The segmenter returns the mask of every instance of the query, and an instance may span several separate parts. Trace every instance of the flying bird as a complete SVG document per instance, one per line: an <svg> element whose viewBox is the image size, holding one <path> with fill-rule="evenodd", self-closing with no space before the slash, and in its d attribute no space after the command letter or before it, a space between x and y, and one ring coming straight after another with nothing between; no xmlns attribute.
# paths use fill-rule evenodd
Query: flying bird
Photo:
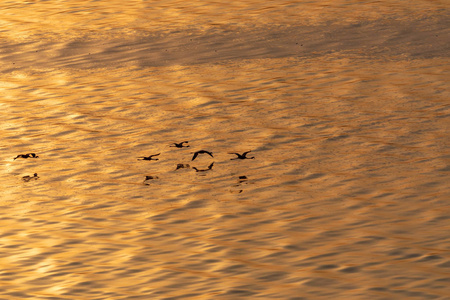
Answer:
<svg viewBox="0 0 450 300"><path fill-rule="evenodd" d="M192 159L192 161L195 160L196 157L200 154L207 154L211 156L212 157L213 157L212 152L211 152L204 150L198 150L200 151L196 151L193 156Z"/></svg>
<svg viewBox="0 0 450 300"><path fill-rule="evenodd" d="M176 148L191 147L188 145L185 146L182 144L187 143L188 143L188 141L184 141L180 143L172 143L170 147L178 147Z"/></svg>
<svg viewBox="0 0 450 300"><path fill-rule="evenodd" d="M159 153L157 154L151 155L147 157L137 157L139 158L143 158L141 159L139 160L159 160L158 158L154 158L152 157L158 156L161 154Z"/></svg>
<svg viewBox="0 0 450 300"><path fill-rule="evenodd" d="M28 153L26 154L20 154L15 157L14 160L18 158L25 158L25 159L30 157L34 158L38 158L40 156L38 156L34 153Z"/></svg>
<svg viewBox="0 0 450 300"><path fill-rule="evenodd" d="M238 156L235 158L230 159L230 160L243 159L253 159L256 157L247 157L247 154L252 151L248 151L241 154L237 153L228 153L230 154L234 154Z"/></svg>

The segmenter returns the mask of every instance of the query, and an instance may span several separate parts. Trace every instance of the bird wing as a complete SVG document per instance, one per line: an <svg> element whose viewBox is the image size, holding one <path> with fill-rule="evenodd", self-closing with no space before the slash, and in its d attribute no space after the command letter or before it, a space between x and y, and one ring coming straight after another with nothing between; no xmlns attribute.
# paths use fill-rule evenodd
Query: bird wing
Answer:
<svg viewBox="0 0 450 300"><path fill-rule="evenodd" d="M198 152L195 152L192 158L192 161L196 159L195 158L198 156Z"/></svg>
<svg viewBox="0 0 450 300"><path fill-rule="evenodd" d="M241 155L246 156L249 152L250 154L251 150L246 152L245 152Z"/></svg>

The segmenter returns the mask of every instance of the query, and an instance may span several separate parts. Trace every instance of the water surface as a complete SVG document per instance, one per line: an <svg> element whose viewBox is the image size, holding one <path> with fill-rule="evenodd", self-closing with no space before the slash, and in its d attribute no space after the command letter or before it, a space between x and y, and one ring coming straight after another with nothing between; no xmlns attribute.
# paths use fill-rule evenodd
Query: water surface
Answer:
<svg viewBox="0 0 450 300"><path fill-rule="evenodd" d="M0 50L1 127L0 168L0 299L330 299L447 299L450 270L449 179L449 9L443 1L270 1L194 2L178 1L110 1L9 1L1 4ZM214 157L202 155L192 162L192 152L202 149L212 151ZM231 160L235 154L250 151L251 160ZM189 141L190 148L170 148L171 143ZM159 161L142 161L137 158L159 153ZM40 158L14 159L18 154L37 153ZM40 178L24 181L22 177L36 173Z"/></svg>

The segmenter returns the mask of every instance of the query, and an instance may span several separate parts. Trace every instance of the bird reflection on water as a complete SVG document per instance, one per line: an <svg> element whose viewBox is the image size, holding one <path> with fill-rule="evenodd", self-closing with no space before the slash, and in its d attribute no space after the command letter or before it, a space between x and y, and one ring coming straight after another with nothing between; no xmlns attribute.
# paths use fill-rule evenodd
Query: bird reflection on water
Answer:
<svg viewBox="0 0 450 300"><path fill-rule="evenodd" d="M38 173L34 173L34 175L32 176L26 175L28 176L23 176L22 179L26 182L28 182L33 179L36 180L40 177L36 174Z"/></svg>
<svg viewBox="0 0 450 300"><path fill-rule="evenodd" d="M179 165L178 163L175 170L181 169L184 168L190 168L190 165L188 164L179 163Z"/></svg>
<svg viewBox="0 0 450 300"><path fill-rule="evenodd" d="M214 162L213 162L205 169L199 169L195 167L192 168L197 172L201 172L210 171L212 168L214 164Z"/></svg>
<svg viewBox="0 0 450 300"><path fill-rule="evenodd" d="M145 177L145 178L143 182L145 185L149 185L148 182L148 181L160 178L157 176L152 176L148 175L146 176Z"/></svg>
<svg viewBox="0 0 450 300"><path fill-rule="evenodd" d="M238 182L240 183L244 182L248 180L247 176L243 175L244 176L239 176Z"/></svg>
<svg viewBox="0 0 450 300"><path fill-rule="evenodd" d="M242 175L238 177L237 184L233 186L240 188L239 190L232 192L234 191L229 191L232 193L241 193L243 192L242 185L243 183L247 184L248 182L248 177L244 175Z"/></svg>
<svg viewBox="0 0 450 300"><path fill-rule="evenodd" d="M228 153L230 154L234 154L238 156L235 158L230 159L230 160L243 159L255 159L254 155L253 157L247 157L247 154L251 152L252 151L248 151L241 154L237 153Z"/></svg>

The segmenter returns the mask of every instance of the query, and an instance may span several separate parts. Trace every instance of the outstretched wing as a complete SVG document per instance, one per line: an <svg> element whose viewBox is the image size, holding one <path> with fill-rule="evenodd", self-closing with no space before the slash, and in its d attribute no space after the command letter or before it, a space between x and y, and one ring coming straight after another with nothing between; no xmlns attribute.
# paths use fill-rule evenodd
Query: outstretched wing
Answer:
<svg viewBox="0 0 450 300"><path fill-rule="evenodd" d="M198 156L198 152L195 152L192 158L192 161L196 159L195 158Z"/></svg>

